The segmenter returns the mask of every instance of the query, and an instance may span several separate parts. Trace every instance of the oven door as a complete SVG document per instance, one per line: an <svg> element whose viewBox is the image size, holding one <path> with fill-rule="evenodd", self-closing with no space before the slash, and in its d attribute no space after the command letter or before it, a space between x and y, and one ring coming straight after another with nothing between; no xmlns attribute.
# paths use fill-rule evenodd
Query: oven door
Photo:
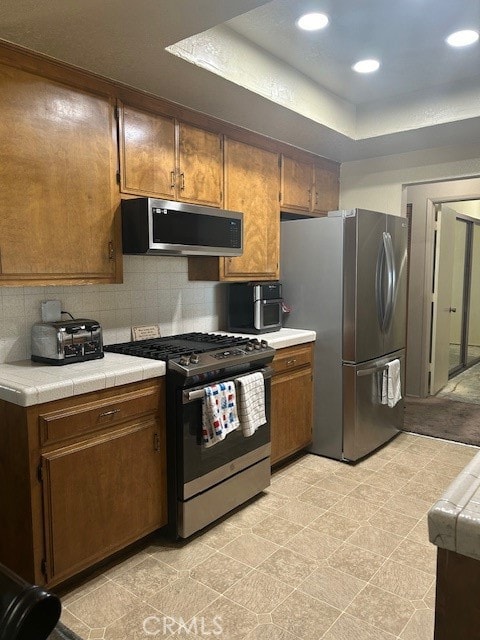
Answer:
<svg viewBox="0 0 480 640"><path fill-rule="evenodd" d="M266 368L261 370L264 376L266 423L258 428L252 436L244 437L241 427L227 435L224 440L206 448L202 442L202 402L204 395L204 387L195 387L181 391L181 410L182 414L180 422L183 431L181 442L178 442L177 491L177 499L187 500L219 483L263 459L268 458L270 454L270 417L271 369ZM210 384L233 379L228 378L210 383Z"/></svg>

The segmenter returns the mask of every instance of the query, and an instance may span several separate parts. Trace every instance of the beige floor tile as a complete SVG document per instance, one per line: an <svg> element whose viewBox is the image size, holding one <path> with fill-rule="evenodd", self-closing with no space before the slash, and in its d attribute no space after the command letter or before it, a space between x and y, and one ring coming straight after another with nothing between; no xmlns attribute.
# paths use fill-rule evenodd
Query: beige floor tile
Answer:
<svg viewBox="0 0 480 640"><path fill-rule="evenodd" d="M436 547L430 543L427 545L417 543L408 539L404 539L392 554L391 559L433 575L436 575Z"/></svg>
<svg viewBox="0 0 480 640"><path fill-rule="evenodd" d="M404 495L411 496L417 498L433 503L438 500L443 492L436 487L428 484L424 482L420 483L413 479L401 488L401 493Z"/></svg>
<svg viewBox="0 0 480 640"><path fill-rule="evenodd" d="M260 523L252 528L252 533L276 543L280 545L284 545L294 536L302 530L303 526L295 524L289 520L280 517L276 515L271 515Z"/></svg>
<svg viewBox="0 0 480 640"><path fill-rule="evenodd" d="M395 534L375 527L368 523L361 527L348 539L348 543L362 548L383 556L388 557L402 541L404 538Z"/></svg>
<svg viewBox="0 0 480 640"><path fill-rule="evenodd" d="M436 591L436 580L435 580L424 598L424 602L427 608L429 608L433 610L435 609Z"/></svg>
<svg viewBox="0 0 480 640"><path fill-rule="evenodd" d="M270 491L279 494L289 497L295 497L302 493L309 488L310 484L289 475L277 479L273 479L270 486Z"/></svg>
<svg viewBox="0 0 480 640"><path fill-rule="evenodd" d="M271 623L267 624L262 624L258 626L251 632L246 636L245 635L245 640L295 640L295 637L293 636L285 630Z"/></svg>
<svg viewBox="0 0 480 640"><path fill-rule="evenodd" d="M92 629L90 632L89 636L89 640L104 640L105 628L103 627L100 628Z"/></svg>
<svg viewBox="0 0 480 640"><path fill-rule="evenodd" d="M229 522L227 519L203 532L197 539L203 544L218 550L242 534L242 529Z"/></svg>
<svg viewBox="0 0 480 640"><path fill-rule="evenodd" d="M341 462L324 457L313 454L306 454L301 460L301 465L307 468L313 469L317 471L324 471L328 473L334 471L338 468L344 464Z"/></svg>
<svg viewBox="0 0 480 640"><path fill-rule="evenodd" d="M407 449L400 452L391 460L392 463L404 466L411 468L416 472L420 469L425 467L428 462L433 458L433 454L418 454Z"/></svg>
<svg viewBox="0 0 480 640"><path fill-rule="evenodd" d="M192 569L214 553L213 549L202 542L200 538L191 540L177 542L173 542L165 540L159 540L147 548L147 552L154 557L159 560L178 570L187 570Z"/></svg>
<svg viewBox="0 0 480 640"><path fill-rule="evenodd" d="M331 509L331 511L339 515L356 520L361 523L367 520L377 512L380 506L372 502L347 496L335 504Z"/></svg>
<svg viewBox="0 0 480 640"><path fill-rule="evenodd" d="M311 485L315 484L328 476L328 472L313 469L303 466L299 465L286 473L286 477L294 478L303 482Z"/></svg>
<svg viewBox="0 0 480 640"><path fill-rule="evenodd" d="M90 629L87 625L82 622L67 609L63 606L60 619L62 623L82 638L88 638L89 633Z"/></svg>
<svg viewBox="0 0 480 640"><path fill-rule="evenodd" d="M79 598L86 595L90 592L102 585L108 583L108 578L104 575L100 575L83 581L76 586L70 589L61 596L62 605L67 606Z"/></svg>
<svg viewBox="0 0 480 640"><path fill-rule="evenodd" d="M429 539L428 528L428 521L427 516L423 516L415 526L408 534L408 539L412 540L418 543L426 545L430 545Z"/></svg>
<svg viewBox="0 0 480 640"><path fill-rule="evenodd" d="M385 464L388 460L382 457L378 457L374 454L367 457L356 463L356 466L363 469L373 471L377 471L381 469Z"/></svg>
<svg viewBox="0 0 480 640"><path fill-rule="evenodd" d="M189 577L181 577L155 594L148 597L146 602L162 613L176 619L180 618L187 620L212 603L219 597L219 593Z"/></svg>
<svg viewBox="0 0 480 640"><path fill-rule="evenodd" d="M325 490L316 485L310 487L305 491L298 495L298 500L318 507L326 510L333 506L342 497L339 493L335 493L331 491Z"/></svg>
<svg viewBox="0 0 480 640"><path fill-rule="evenodd" d="M252 571L251 567L220 552L218 552L190 571L190 576L194 579L221 593L223 593L236 582Z"/></svg>
<svg viewBox="0 0 480 640"><path fill-rule="evenodd" d="M328 560L328 564L332 567L363 580L368 581L385 562L385 558L370 551L345 543L337 551L332 554Z"/></svg>
<svg viewBox="0 0 480 640"><path fill-rule="evenodd" d="M342 543L339 539L335 538L311 528L307 527L291 538L289 542L284 545L286 547L318 562L323 560L330 556Z"/></svg>
<svg viewBox="0 0 480 640"><path fill-rule="evenodd" d="M467 463L464 464L460 463L451 465L445 462L434 459L429 461L425 468L426 471L437 473L441 472L444 477L446 482L446 486L457 477Z"/></svg>
<svg viewBox="0 0 480 640"><path fill-rule="evenodd" d="M390 474L380 470L370 476L364 483L370 486L377 487L389 493L392 493L398 490L405 484L408 480L395 478Z"/></svg>
<svg viewBox="0 0 480 640"><path fill-rule="evenodd" d="M380 506L382 504L386 502L391 496L392 492L381 488L370 485L368 481L359 485L355 488L349 493L349 497L354 498L358 498L373 502Z"/></svg>
<svg viewBox="0 0 480 640"><path fill-rule="evenodd" d="M91 628L102 627L106 627L125 614L128 610L141 605L141 600L122 587L110 581L107 581L96 589L77 599L68 606L68 610L77 618Z"/></svg>
<svg viewBox="0 0 480 640"><path fill-rule="evenodd" d="M249 529L253 526L257 524L270 515L270 510L264 509L255 502L244 506L229 516L227 521L231 524L242 529L247 528Z"/></svg>
<svg viewBox="0 0 480 640"><path fill-rule="evenodd" d="M369 524L380 529L396 534L400 536L405 536L411 532L418 522L418 519L390 509L380 508L369 520Z"/></svg>
<svg viewBox="0 0 480 640"><path fill-rule="evenodd" d="M344 477L342 477L332 473L324 477L314 485L319 487L319 488L343 495L346 495L359 486L359 482L355 480Z"/></svg>
<svg viewBox="0 0 480 640"><path fill-rule="evenodd" d="M414 475L418 472L418 468L407 466L396 461L395 457L391 461L386 463L380 472L384 475L391 475L394 481L408 480L412 479Z"/></svg>
<svg viewBox="0 0 480 640"><path fill-rule="evenodd" d="M268 558L258 566L258 570L273 576L284 582L288 585L297 586L310 575L317 566L316 562L312 558L308 558L294 551L285 548L281 548Z"/></svg>
<svg viewBox="0 0 480 640"><path fill-rule="evenodd" d="M271 613L293 590L293 586L288 586L286 583L279 580L270 575L256 570L254 570L247 575L239 580L236 584L226 591L224 595L240 605L258 614Z"/></svg>
<svg viewBox="0 0 480 640"><path fill-rule="evenodd" d="M150 606L142 603L142 605L130 611L114 622L105 628L104 640L147 640L153 637L161 639L170 636L168 629L164 623L163 615ZM154 637L153 633L157 634Z"/></svg>
<svg viewBox="0 0 480 640"><path fill-rule="evenodd" d="M366 582L327 566L320 566L311 575L298 586L298 590L318 599L338 609L343 610L351 603L354 598L365 586Z"/></svg>
<svg viewBox="0 0 480 640"><path fill-rule="evenodd" d="M433 640L434 632L434 612L431 610L420 610L415 612L400 636L400 640Z"/></svg>
<svg viewBox="0 0 480 640"><path fill-rule="evenodd" d="M360 483L366 481L376 473L371 470L366 469L362 467L348 464L344 463L340 463L340 466L335 469L334 472L336 476L346 478Z"/></svg>
<svg viewBox="0 0 480 640"><path fill-rule="evenodd" d="M256 567L279 548L279 546L254 534L244 534L228 544L222 550L223 553L253 567Z"/></svg>
<svg viewBox="0 0 480 640"><path fill-rule="evenodd" d="M415 453L421 455L425 454L430 456L435 455L441 452L445 448L446 444L442 440L438 439L429 438L423 437L425 438L417 438L410 443L407 448L407 451Z"/></svg>
<svg viewBox="0 0 480 640"><path fill-rule="evenodd" d="M145 599L159 591L168 584L174 581L178 578L178 572L170 566L163 563L151 556L148 556L139 563L131 567L130 571L124 571L112 580L141 599Z"/></svg>
<svg viewBox="0 0 480 640"><path fill-rule="evenodd" d="M431 470L423 469L418 471L412 479L412 481L422 483L438 490L439 494L442 493L446 489L450 482L450 479L445 477L446 476L442 474L440 469L435 471Z"/></svg>
<svg viewBox="0 0 480 640"><path fill-rule="evenodd" d="M281 508L277 509L274 513L278 516L288 520L296 524L305 526L316 519L322 514L325 513L325 510L308 503L301 502L295 499L288 499Z"/></svg>
<svg viewBox="0 0 480 640"><path fill-rule="evenodd" d="M367 585L364 589L347 608L346 613L358 618L364 622L394 635L400 634L412 616L415 610L412 604L396 595L390 593L371 585Z"/></svg>
<svg viewBox="0 0 480 640"><path fill-rule="evenodd" d="M433 503L420 499L405 495L400 492L397 492L383 505L384 507L419 519L426 514L431 507Z"/></svg>
<svg viewBox="0 0 480 640"><path fill-rule="evenodd" d="M325 534L343 541L352 535L361 525L355 520L341 516L333 512L328 511L309 524L309 528L314 529L319 532Z"/></svg>
<svg viewBox="0 0 480 640"><path fill-rule="evenodd" d="M219 629L221 633L214 635L212 632L211 638L217 637L221 639L230 640L244 640L245 636L257 627L257 615L221 595L218 599L200 612L199 617L203 619L208 629Z"/></svg>
<svg viewBox="0 0 480 640"><path fill-rule="evenodd" d="M396 636L390 634L382 631L363 622L358 619L344 613L340 617L333 625L323 637L322 640L396 640ZM415 640L427 640L422 638L418 638Z"/></svg>
<svg viewBox="0 0 480 640"><path fill-rule="evenodd" d="M291 595L274 610L272 614L272 619L274 623L286 630L297 638L307 640L316 640L322 637L339 616L341 612L338 610L318 600L295 590Z"/></svg>
<svg viewBox="0 0 480 640"><path fill-rule="evenodd" d="M387 560L372 578L369 583L409 600L420 600L425 597L432 583L432 576L407 565L401 564L392 560Z"/></svg>
<svg viewBox="0 0 480 640"><path fill-rule="evenodd" d="M283 507L290 499L286 496L282 495L269 491L263 491L257 498L255 502L260 508L270 512L275 511Z"/></svg>

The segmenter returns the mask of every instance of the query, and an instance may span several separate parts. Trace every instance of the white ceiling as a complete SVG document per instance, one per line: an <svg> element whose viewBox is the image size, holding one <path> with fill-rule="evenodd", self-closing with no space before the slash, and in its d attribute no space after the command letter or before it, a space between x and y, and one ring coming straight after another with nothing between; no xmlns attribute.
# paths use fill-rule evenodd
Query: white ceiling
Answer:
<svg viewBox="0 0 480 640"><path fill-rule="evenodd" d="M269 3L259 0L82 0L78 2L59 0L2 0L0 7L0 38L26 47L231 122L340 161L476 141L480 130L480 44L459 51L445 47L444 37L457 28L480 28L480 0L275 0ZM293 22L304 10L324 10L330 17L330 25L320 33L301 33ZM378 55L383 65L375 75L357 76L349 68L357 58ZM172 45L175 56L164 49Z"/></svg>

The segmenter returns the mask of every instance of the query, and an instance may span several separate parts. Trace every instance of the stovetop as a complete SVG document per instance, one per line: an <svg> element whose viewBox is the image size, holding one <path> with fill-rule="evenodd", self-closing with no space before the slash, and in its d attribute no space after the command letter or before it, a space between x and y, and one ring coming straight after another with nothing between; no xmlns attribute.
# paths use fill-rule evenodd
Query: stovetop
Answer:
<svg viewBox="0 0 480 640"><path fill-rule="evenodd" d="M165 361L168 369L179 372L187 376L230 366L244 362L262 361L267 362L271 361L275 352L266 341L253 338L246 338L197 332L138 341L104 345L104 351Z"/></svg>

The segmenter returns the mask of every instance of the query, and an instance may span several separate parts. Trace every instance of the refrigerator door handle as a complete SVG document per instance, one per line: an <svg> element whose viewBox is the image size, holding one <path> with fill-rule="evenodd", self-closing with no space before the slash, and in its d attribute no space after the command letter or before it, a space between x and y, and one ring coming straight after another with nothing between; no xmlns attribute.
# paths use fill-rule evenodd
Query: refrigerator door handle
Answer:
<svg viewBox="0 0 480 640"><path fill-rule="evenodd" d="M383 232L383 240L385 248L387 271L387 298L385 310L384 323L383 328L384 332L388 331L392 322L395 299L395 296L397 283L395 259L393 245L391 234L387 232Z"/></svg>
<svg viewBox="0 0 480 640"><path fill-rule="evenodd" d="M383 364L375 367L370 367L366 369L361 369L356 372L357 377L361 377L368 376L373 374L384 370L386 366L387 365Z"/></svg>
<svg viewBox="0 0 480 640"><path fill-rule="evenodd" d="M375 294L378 320L381 331L384 331L385 317L385 302L384 295L383 278L385 266L386 249L385 244L385 231L379 248L376 265L375 286Z"/></svg>

